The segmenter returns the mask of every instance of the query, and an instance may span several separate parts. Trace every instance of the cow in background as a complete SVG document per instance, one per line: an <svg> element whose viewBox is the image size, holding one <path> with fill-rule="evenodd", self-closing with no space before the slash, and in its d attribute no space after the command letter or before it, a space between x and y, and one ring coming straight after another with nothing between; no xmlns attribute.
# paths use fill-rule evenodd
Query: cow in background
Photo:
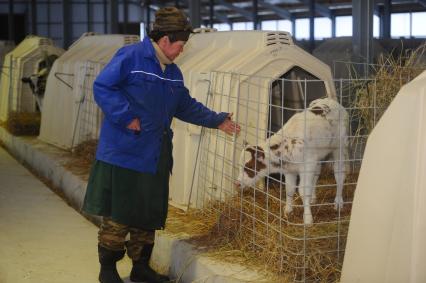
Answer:
<svg viewBox="0 0 426 283"><path fill-rule="evenodd" d="M54 62L59 56L53 54L44 57L46 58L40 62L38 66L38 72L27 77L23 77L22 80L23 83L28 83L34 96L36 100L37 106L40 111L42 110L42 103L46 86L48 76L51 68Z"/></svg>

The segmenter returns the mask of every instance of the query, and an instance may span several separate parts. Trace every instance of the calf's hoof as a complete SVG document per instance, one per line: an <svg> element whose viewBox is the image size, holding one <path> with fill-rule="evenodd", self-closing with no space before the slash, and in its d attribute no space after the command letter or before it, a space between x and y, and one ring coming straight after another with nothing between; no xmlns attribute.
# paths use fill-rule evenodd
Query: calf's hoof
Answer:
<svg viewBox="0 0 426 283"><path fill-rule="evenodd" d="M341 196L340 198L336 197L335 200L334 204L334 208L335 210L340 209L342 209L344 204L343 198Z"/></svg>
<svg viewBox="0 0 426 283"><path fill-rule="evenodd" d="M294 208L290 205L286 205L285 208L284 212L286 216L287 215L289 214L292 213L293 209Z"/></svg>
<svg viewBox="0 0 426 283"><path fill-rule="evenodd" d="M304 223L307 226L312 226L313 224L313 219L312 214L305 214L303 215Z"/></svg>

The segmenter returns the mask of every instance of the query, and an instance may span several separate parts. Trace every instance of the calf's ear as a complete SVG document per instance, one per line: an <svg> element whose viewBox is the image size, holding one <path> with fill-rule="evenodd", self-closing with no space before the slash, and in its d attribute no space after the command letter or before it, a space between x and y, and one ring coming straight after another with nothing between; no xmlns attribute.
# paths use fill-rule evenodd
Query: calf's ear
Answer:
<svg viewBox="0 0 426 283"><path fill-rule="evenodd" d="M265 154L263 148L259 146L251 146L244 149L249 152L250 152L253 160L263 161L265 157Z"/></svg>
<svg viewBox="0 0 426 283"><path fill-rule="evenodd" d="M250 147L245 147L245 151L250 152L252 156L253 159L255 156L256 151L253 147L249 146Z"/></svg>

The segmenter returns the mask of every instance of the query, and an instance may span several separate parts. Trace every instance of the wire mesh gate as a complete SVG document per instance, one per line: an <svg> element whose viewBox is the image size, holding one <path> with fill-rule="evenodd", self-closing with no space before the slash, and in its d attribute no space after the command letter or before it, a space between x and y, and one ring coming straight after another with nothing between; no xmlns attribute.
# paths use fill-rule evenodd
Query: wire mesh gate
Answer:
<svg viewBox="0 0 426 283"><path fill-rule="evenodd" d="M317 184L316 203L311 204L314 221L312 225L305 225L303 219L303 205L300 197L296 197L293 213L285 214L286 195L285 191L286 183L284 176L280 174L269 174L255 185L247 188L239 188L235 185L238 173L242 166L240 156L246 140L253 145L259 144L274 134L296 113L302 112L308 107L310 102L326 94L323 82L314 78L295 79L281 78L276 79L231 73L213 72L211 76L211 87L207 105L217 111L234 112L234 119L243 127L239 137L230 137L216 130L205 129L201 139L198 166L198 175L194 184L196 195L196 206L202 209L203 213L211 213L219 216L218 229L227 234L231 228L235 237L247 250L256 251L261 261L271 270L285 276L290 281L298 282L335 281L339 280L344 253L352 203L355 187L369 128L362 126L366 123L375 124L378 119L374 95L374 80L366 79L335 81L337 101L345 108L349 115L347 138L349 142L349 156L339 156L350 169L347 173L343 191L344 204L342 208L334 209L334 199L336 192L336 183L329 166L334 161L322 160L318 162L322 168ZM358 105L357 97L361 92L371 94L368 100L368 104ZM365 119L371 116L372 122ZM366 117L362 113L369 113Z"/></svg>
<svg viewBox="0 0 426 283"><path fill-rule="evenodd" d="M84 142L98 139L103 116L102 112L95 102L93 92L93 84L97 76L106 64L104 62L86 61L78 62L75 67L79 71L75 73L73 92L74 92L75 102L77 104L77 108L74 125L72 139L72 148Z"/></svg>

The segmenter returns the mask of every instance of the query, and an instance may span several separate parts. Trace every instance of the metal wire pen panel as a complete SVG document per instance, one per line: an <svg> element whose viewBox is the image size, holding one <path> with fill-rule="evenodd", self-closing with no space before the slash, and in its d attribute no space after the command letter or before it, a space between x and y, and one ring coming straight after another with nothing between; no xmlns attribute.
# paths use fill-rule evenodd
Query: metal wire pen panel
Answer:
<svg viewBox="0 0 426 283"><path fill-rule="evenodd" d="M74 96L78 105L76 119L74 124L73 139L72 143L73 147L77 146L83 142L91 140L98 139L103 116L102 112L94 100L93 91L93 83L105 64L104 62L85 61L83 62L77 62L75 66L76 70L75 74L77 74L76 83L75 87L73 88Z"/></svg>
<svg viewBox="0 0 426 283"><path fill-rule="evenodd" d="M369 133L358 129L363 122L359 113L366 110L375 113L373 92L369 104L359 108L354 102L357 93L375 84L375 80L343 80L335 81L337 100L327 96L324 82L298 68L294 68L280 78L272 78L231 73L212 72L208 106L218 111L233 112L235 120L240 124L242 129L239 136L228 136L217 130L204 129L201 140L198 164L198 175L194 184L197 206L205 213L220 214L218 228L227 233L232 232L245 248L263 254L259 258L273 270L296 282L331 282L339 280L341 266L343 259L353 197L365 143Z"/></svg>

